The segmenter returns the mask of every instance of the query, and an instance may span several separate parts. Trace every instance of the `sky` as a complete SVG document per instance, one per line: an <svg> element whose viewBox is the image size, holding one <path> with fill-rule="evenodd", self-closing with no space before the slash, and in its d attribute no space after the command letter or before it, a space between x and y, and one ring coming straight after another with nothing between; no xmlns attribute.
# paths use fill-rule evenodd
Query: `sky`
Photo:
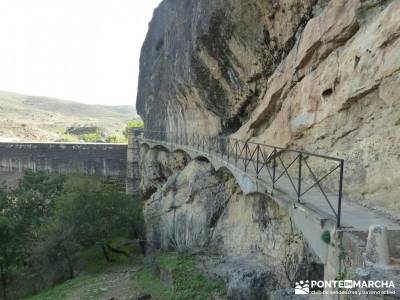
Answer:
<svg viewBox="0 0 400 300"><path fill-rule="evenodd" d="M0 90L11 91L31 95L53 97L93 104L118 105L134 105L136 98L140 51L154 10L162 0L0 0Z"/></svg>

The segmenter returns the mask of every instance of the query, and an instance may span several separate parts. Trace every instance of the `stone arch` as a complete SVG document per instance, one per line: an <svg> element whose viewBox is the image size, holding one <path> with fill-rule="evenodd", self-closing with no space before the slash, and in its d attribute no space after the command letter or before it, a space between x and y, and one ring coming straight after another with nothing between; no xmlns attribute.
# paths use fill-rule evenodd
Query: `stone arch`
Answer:
<svg viewBox="0 0 400 300"><path fill-rule="evenodd" d="M191 159L190 153L189 153L186 151L182 149L175 149L170 153L184 154L182 155L189 157L187 158Z"/></svg>
<svg viewBox="0 0 400 300"><path fill-rule="evenodd" d="M225 175L229 176L229 177L234 179L235 183L239 186L240 189L243 193L243 191L240 186L237 179L236 178L234 174L230 169L225 166L222 166L216 169L215 167L214 169L216 173L221 175L221 176L225 177ZM222 179L226 181L226 178L224 178Z"/></svg>
<svg viewBox="0 0 400 300"><path fill-rule="evenodd" d="M211 160L207 157L203 155L195 155L197 156L193 156L192 159L193 160L206 161L210 163L214 169L215 169L215 168Z"/></svg>
<svg viewBox="0 0 400 300"><path fill-rule="evenodd" d="M150 145L147 143L141 143L140 146L143 151L146 152L150 149L151 149Z"/></svg>
<svg viewBox="0 0 400 300"><path fill-rule="evenodd" d="M257 185L251 177L247 174L239 169L229 164L227 164L223 163L219 161L214 163L213 165L216 170L217 171L221 170L225 170L229 171L230 174L232 174L239 186L244 195L248 195L257 193L260 194L265 194L263 189L259 189Z"/></svg>
<svg viewBox="0 0 400 300"><path fill-rule="evenodd" d="M297 228L301 231L311 247L322 263L326 263L328 247L319 237L324 230L330 230L334 225L331 221L322 223L319 218L312 210L304 209L297 209L301 206L292 204L285 194L278 191L272 194L271 187L264 182L245 172L230 162L218 156L180 145L166 143L161 147L169 152L182 151L188 155L191 160L199 159L208 161L215 171L227 169L232 174L241 191L246 195L266 195L284 209L293 221ZM152 148L156 147L157 142L148 141ZM315 226L315 224L323 224L321 227Z"/></svg>
<svg viewBox="0 0 400 300"><path fill-rule="evenodd" d="M157 144L158 145L154 145L150 147L150 149L154 149L164 151L170 153L172 153L170 149L167 147L166 146Z"/></svg>
<svg viewBox="0 0 400 300"><path fill-rule="evenodd" d="M192 160L199 159L204 159L208 161L217 172L221 168L226 168L235 178L242 191L245 195L257 193L265 194L266 188L257 183L256 181L247 174L241 170L232 165L217 157L193 150L183 147L175 145L165 144L159 144L150 142L150 149L159 149L171 153L178 152L182 152L186 154ZM145 145L145 142L141 143Z"/></svg>

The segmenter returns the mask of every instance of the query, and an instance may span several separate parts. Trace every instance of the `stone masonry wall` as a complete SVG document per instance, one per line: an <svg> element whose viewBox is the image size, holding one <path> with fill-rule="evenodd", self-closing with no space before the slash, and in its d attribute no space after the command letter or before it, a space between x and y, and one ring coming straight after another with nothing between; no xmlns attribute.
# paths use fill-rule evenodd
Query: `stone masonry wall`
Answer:
<svg viewBox="0 0 400 300"><path fill-rule="evenodd" d="M24 169L39 170L44 170L56 174L78 173L88 175L118 177L126 177L127 144L74 144L52 143L0 143L0 181L16 178L22 173Z"/></svg>

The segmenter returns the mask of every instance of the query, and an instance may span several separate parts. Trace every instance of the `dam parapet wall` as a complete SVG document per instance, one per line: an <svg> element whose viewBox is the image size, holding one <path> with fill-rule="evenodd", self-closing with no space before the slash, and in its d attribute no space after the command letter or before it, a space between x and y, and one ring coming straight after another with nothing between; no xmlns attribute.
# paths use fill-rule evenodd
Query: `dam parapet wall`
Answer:
<svg viewBox="0 0 400 300"><path fill-rule="evenodd" d="M9 177L16 177L26 169L37 171L43 170L53 174L68 174L75 173L93 176L118 177L126 178L127 144L86 143L84 144L64 143L21 143L0 143L0 181L5 180Z"/></svg>

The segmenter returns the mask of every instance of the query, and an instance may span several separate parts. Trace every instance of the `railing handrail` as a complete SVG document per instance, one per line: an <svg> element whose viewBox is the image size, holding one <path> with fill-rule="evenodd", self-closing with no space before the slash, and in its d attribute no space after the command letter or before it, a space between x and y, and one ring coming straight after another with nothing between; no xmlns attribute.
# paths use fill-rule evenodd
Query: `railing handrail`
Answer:
<svg viewBox="0 0 400 300"><path fill-rule="evenodd" d="M326 159L333 160L339 162L343 160L342 158L334 157L310 152L299 150L287 148L276 146L260 143L248 141L245 141L234 138L229 138L235 140L236 140L240 142L256 145L264 146L269 148L273 148L289 152L300 153L304 154L308 156L312 156Z"/></svg>
<svg viewBox="0 0 400 300"><path fill-rule="evenodd" d="M262 170L266 169L272 182L272 189L275 189L275 185L281 178L286 177L297 195L298 201L301 204L301 198L314 187L318 187L320 191L336 218L337 227L340 227L341 221L341 207L343 184L344 159L335 157L275 146L249 141L245 141L229 136L206 136L194 133L188 135L183 132L151 131L143 130L143 137L147 139L179 145L185 145L198 150L202 149L204 153L206 149L209 154L215 153L227 158L228 162L231 163L230 158L234 157L234 163L237 167L239 161L242 161L246 173L251 163L256 174L256 178L261 179L259 176ZM321 183L324 180L337 170L339 168L338 196L337 209L335 209ZM315 157L339 163L328 171L322 177L318 178L307 161L311 157ZM302 188L304 185L302 176L304 168L308 170L314 183L302 192ZM287 165L282 159L282 155L288 153L296 153L296 157ZM289 170L296 165L296 161L298 166L297 173L297 178L290 175ZM158 135L157 139L148 138L147 135ZM272 151L265 154L264 148L268 148ZM252 150L251 146L256 146ZM297 188L295 183L297 180Z"/></svg>
<svg viewBox="0 0 400 300"><path fill-rule="evenodd" d="M321 154L308 152L306 151L288 148L271 145L252 141L248 141L242 140L232 137L228 135L221 135L219 136L215 136L215 138L228 138L239 142L251 144L255 145L259 145L286 151L291 152L304 154L308 156L312 156L331 160L339 162L344 161L344 159L339 157L330 156ZM147 133L160 133L167 134L172 132L158 131L149 131L143 130L143 136ZM178 133L180 132L175 132Z"/></svg>

